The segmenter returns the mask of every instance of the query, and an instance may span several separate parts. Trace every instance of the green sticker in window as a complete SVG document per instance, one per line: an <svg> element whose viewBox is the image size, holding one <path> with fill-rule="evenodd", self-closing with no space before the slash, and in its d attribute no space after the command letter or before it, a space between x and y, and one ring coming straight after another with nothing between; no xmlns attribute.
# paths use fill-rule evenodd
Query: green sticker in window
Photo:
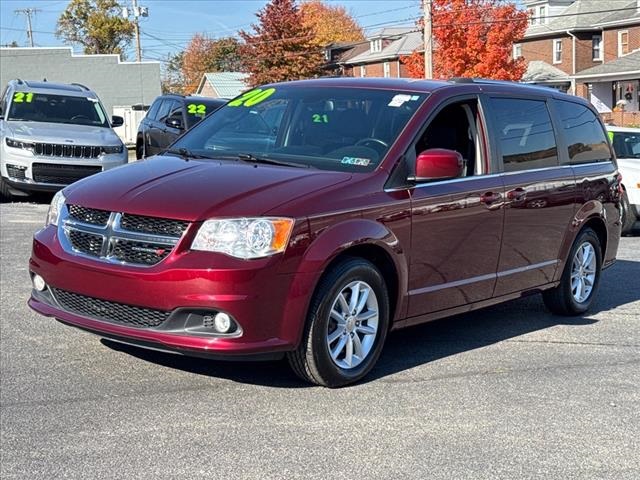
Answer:
<svg viewBox="0 0 640 480"><path fill-rule="evenodd" d="M313 114L312 117L313 123L329 123L328 115L326 114Z"/></svg>
<svg viewBox="0 0 640 480"><path fill-rule="evenodd" d="M614 140L614 132L612 131L607 131L610 142L613 142Z"/></svg>
<svg viewBox="0 0 640 480"><path fill-rule="evenodd" d="M256 105L261 102L265 100L272 95L276 91L275 88L264 89L266 90L259 89L255 89L245 93L241 96L226 105L234 107L241 106L250 107Z"/></svg>
<svg viewBox="0 0 640 480"><path fill-rule="evenodd" d="M34 95L33 93L29 92L30 93L20 92L15 92L14 94L13 101L16 103L25 103L23 102L31 103L33 99Z"/></svg>
<svg viewBox="0 0 640 480"><path fill-rule="evenodd" d="M192 115L198 115L202 116L206 115L206 105L202 104L188 104L187 107L187 112Z"/></svg>

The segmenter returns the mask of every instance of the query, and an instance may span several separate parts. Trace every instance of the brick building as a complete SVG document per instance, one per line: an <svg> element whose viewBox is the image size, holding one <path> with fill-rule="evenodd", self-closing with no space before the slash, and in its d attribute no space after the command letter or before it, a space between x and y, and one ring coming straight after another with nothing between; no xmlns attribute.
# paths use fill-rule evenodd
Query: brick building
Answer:
<svg viewBox="0 0 640 480"><path fill-rule="evenodd" d="M525 57L529 67L522 80L526 82L546 85L589 98L601 112L609 112L617 106L628 111L636 111L640 109L638 92L640 88L640 56L635 52L640 51L640 0L523 0L530 15L530 24L523 39L513 46L513 57Z"/></svg>
<svg viewBox="0 0 640 480"><path fill-rule="evenodd" d="M361 42L336 44L329 45L326 50L327 69L335 75L358 77L380 77L403 78L408 77L405 65L400 62L400 57L423 49L422 33L414 27L395 27L391 28L385 28Z"/></svg>

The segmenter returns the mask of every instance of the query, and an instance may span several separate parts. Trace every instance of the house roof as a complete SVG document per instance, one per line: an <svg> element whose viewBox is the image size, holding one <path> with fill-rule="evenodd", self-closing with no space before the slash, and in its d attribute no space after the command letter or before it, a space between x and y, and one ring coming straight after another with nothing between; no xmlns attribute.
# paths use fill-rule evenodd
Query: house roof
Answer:
<svg viewBox="0 0 640 480"><path fill-rule="evenodd" d="M201 82L198 88L198 92L201 92L203 86L205 81L208 82L221 98L234 98L248 88L246 81L248 75L240 72L216 72L214 73L205 73Z"/></svg>
<svg viewBox="0 0 640 480"><path fill-rule="evenodd" d="M577 75L573 76L576 78L587 76L607 75L616 74L624 75L635 74L640 75L640 50L638 50L622 57L616 59L588 69L580 71Z"/></svg>
<svg viewBox="0 0 640 480"><path fill-rule="evenodd" d="M397 27L395 28L386 28L375 34L369 37L369 39L384 38L391 38L391 42L387 45L379 52L371 52L368 45L366 45L366 50L361 53L350 58L343 62L347 64L365 64L392 58L396 58L401 55L409 55L418 49L423 48L423 35L421 31L416 31L415 27Z"/></svg>
<svg viewBox="0 0 640 480"><path fill-rule="evenodd" d="M522 82L529 83L547 83L570 82L570 76L561 70L543 61L531 61L528 65L527 70L522 78Z"/></svg>
<svg viewBox="0 0 640 480"><path fill-rule="evenodd" d="M640 14L636 0L608 0L604 1L584 0L577 0L556 16L552 16L549 23L530 25L525 34L525 38L544 35L556 32L564 32L574 30L594 30L604 24L621 22L628 23L636 18L640 24Z"/></svg>

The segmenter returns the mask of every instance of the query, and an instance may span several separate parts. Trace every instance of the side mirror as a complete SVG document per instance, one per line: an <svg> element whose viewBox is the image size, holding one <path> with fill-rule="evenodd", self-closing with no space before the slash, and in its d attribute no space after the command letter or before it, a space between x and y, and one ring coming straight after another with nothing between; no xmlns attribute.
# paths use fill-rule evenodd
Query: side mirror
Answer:
<svg viewBox="0 0 640 480"><path fill-rule="evenodd" d="M415 176L410 180L419 181L441 180L459 177L462 173L465 165L465 161L460 153L452 150L444 149L429 149L419 154L416 161Z"/></svg>
<svg viewBox="0 0 640 480"><path fill-rule="evenodd" d="M124 124L124 120L123 117L119 116L113 115L111 121L112 127L115 128L123 125Z"/></svg>
<svg viewBox="0 0 640 480"><path fill-rule="evenodd" d="M183 127L182 119L177 117L170 117L165 120L165 124L169 127L177 129L182 129Z"/></svg>

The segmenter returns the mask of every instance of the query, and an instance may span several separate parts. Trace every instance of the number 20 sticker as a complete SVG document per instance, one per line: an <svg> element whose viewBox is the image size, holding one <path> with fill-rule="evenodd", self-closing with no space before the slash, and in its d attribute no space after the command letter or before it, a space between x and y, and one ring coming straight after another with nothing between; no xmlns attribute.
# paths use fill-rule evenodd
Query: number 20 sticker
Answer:
<svg viewBox="0 0 640 480"><path fill-rule="evenodd" d="M250 107L255 105L265 100L269 97L275 92L275 88L270 88L265 90L259 89L252 90L244 94L238 98L232 101L226 105L234 107L241 106Z"/></svg>

